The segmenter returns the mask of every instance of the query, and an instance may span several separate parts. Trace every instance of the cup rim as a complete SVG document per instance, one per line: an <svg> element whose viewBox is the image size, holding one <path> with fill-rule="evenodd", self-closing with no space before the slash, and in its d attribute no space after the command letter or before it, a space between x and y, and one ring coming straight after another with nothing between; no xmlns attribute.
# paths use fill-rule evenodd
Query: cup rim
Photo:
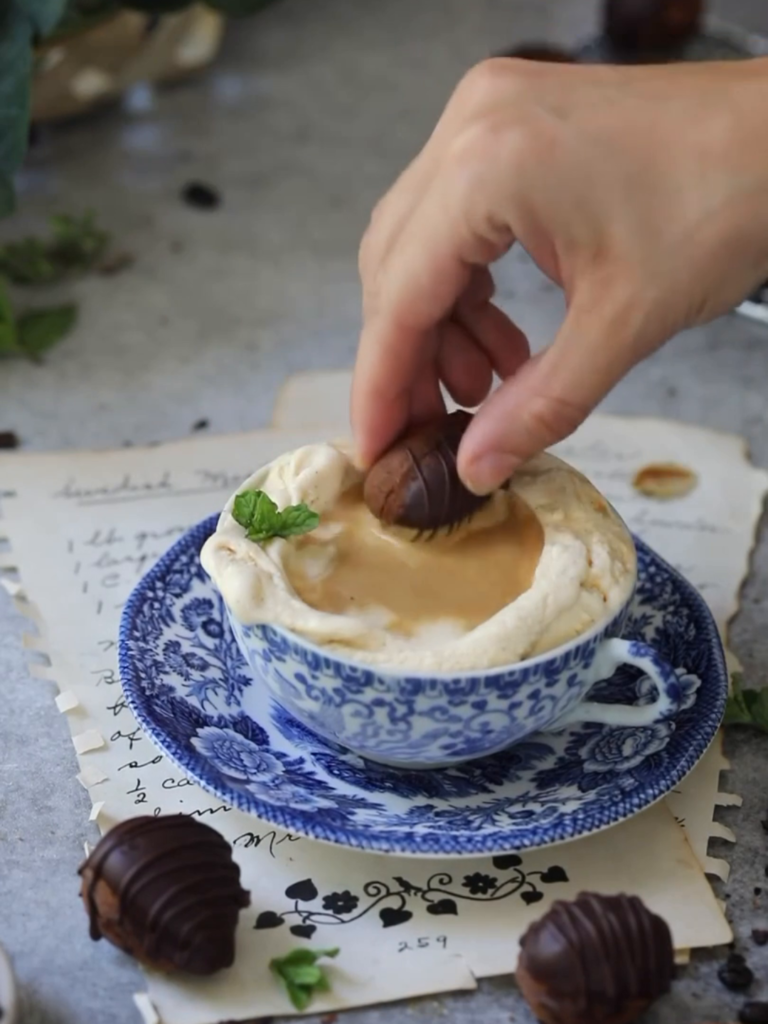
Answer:
<svg viewBox="0 0 768 1024"><path fill-rule="evenodd" d="M527 659L492 667L453 671L435 671L425 672L405 667L399 668L353 659L306 639L299 634L280 626L269 623L257 623L247 624L240 622L224 601L228 615L246 630L256 627L270 630L291 642L298 645L322 658L365 671L375 676L388 678L425 679L447 681L478 677L493 678L516 671L523 671L547 661L556 659L575 647L585 644L604 632L623 615L633 599L637 584L637 567L631 589L626 599L611 618L601 620L590 629L559 645ZM636 547L638 540L630 534Z"/></svg>

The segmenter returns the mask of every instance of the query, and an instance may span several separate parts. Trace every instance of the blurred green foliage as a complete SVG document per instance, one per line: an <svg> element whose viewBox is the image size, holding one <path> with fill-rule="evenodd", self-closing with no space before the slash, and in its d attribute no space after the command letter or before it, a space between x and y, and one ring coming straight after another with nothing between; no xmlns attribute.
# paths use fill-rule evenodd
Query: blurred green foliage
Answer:
<svg viewBox="0 0 768 1024"><path fill-rule="evenodd" d="M33 69L33 51L36 43L52 36L64 35L82 30L113 14L123 7L158 15L178 11L192 5L196 0L0 0L0 217L12 212L15 206L13 178L23 161L28 142L31 81ZM273 0L204 0L209 6L229 16L247 16L266 6Z"/></svg>

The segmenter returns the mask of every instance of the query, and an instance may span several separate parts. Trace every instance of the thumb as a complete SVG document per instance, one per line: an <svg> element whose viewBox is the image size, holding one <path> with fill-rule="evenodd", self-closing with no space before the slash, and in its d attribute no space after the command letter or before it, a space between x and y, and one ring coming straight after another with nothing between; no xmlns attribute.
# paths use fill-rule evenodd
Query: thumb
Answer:
<svg viewBox="0 0 768 1024"><path fill-rule="evenodd" d="M574 298L562 327L551 346L528 361L517 374L507 379L486 401L476 415L462 441L458 456L459 475L467 487L478 494L489 493L510 477L520 464L571 434L610 390L639 360L642 353L638 344L637 318L624 311L607 312L605 298L595 303Z"/></svg>

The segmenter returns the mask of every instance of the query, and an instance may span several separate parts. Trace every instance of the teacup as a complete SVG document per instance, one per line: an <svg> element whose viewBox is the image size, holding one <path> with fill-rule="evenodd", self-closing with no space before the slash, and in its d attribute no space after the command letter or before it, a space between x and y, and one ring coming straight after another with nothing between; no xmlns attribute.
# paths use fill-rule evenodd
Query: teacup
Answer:
<svg viewBox="0 0 768 1024"><path fill-rule="evenodd" d="M315 734L372 761L408 769L440 768L493 754L520 742L535 732L557 731L572 723L589 722L621 727L645 727L675 714L681 695L675 670L648 644L621 638L632 594L616 614L568 643L516 664L472 672L422 674L366 666L281 628L265 625L243 625L229 612L231 626L241 650L256 678L262 681L278 704ZM657 687L656 701L640 706L595 703L585 700L594 683L608 679L623 664L641 669Z"/></svg>

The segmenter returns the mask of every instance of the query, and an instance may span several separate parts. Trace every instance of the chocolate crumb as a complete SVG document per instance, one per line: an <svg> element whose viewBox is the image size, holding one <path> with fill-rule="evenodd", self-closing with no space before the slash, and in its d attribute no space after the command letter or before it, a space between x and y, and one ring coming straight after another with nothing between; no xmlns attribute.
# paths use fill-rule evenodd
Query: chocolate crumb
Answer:
<svg viewBox="0 0 768 1024"><path fill-rule="evenodd" d="M760 887L755 887L754 890L754 895L758 897L762 895L762 888Z"/></svg>
<svg viewBox="0 0 768 1024"><path fill-rule="evenodd" d="M767 833L768 833L768 819L763 819L760 823L763 830ZM766 866L766 872L768 875L768 866Z"/></svg>
<svg viewBox="0 0 768 1024"><path fill-rule="evenodd" d="M754 943L759 946L764 946L768 944L768 930L762 929L753 929L751 933L751 937Z"/></svg>
<svg viewBox="0 0 768 1024"><path fill-rule="evenodd" d="M18 448L20 444L20 441L17 434L14 431L8 430L6 431L0 431L0 450L9 450Z"/></svg>
<svg viewBox="0 0 768 1024"><path fill-rule="evenodd" d="M768 1002L763 1002L751 1001L744 1004L738 1015L738 1019L741 1024L768 1024Z"/></svg>
<svg viewBox="0 0 768 1024"><path fill-rule="evenodd" d="M195 422L192 426L192 431L195 432L201 431L207 429L210 425L210 421L206 418L201 418Z"/></svg>
<svg viewBox="0 0 768 1024"><path fill-rule="evenodd" d="M743 991L749 988L754 979L754 974L747 964L743 956L734 953L729 956L725 964L718 969L717 975L722 984L731 991Z"/></svg>
<svg viewBox="0 0 768 1024"><path fill-rule="evenodd" d="M209 210L217 208L221 203L221 197L219 192L211 186L202 182L193 181L184 186L181 193L183 201L187 204L196 208Z"/></svg>

